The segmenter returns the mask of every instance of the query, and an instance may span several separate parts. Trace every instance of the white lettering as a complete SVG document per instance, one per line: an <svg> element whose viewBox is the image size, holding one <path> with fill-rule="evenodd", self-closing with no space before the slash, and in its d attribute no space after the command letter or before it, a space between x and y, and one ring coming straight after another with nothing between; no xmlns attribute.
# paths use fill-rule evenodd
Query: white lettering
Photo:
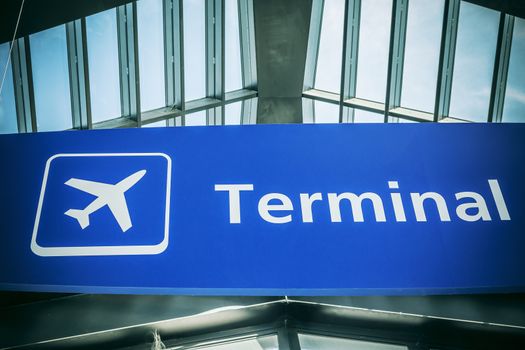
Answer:
<svg viewBox="0 0 525 350"><path fill-rule="evenodd" d="M346 192L338 195L334 193L328 193L328 197L331 220L333 222L341 222L340 202L343 198L349 200L351 205L353 218L355 222L364 222L362 206L362 201L365 199L371 200L373 205L376 221L381 222L385 222L386 220L383 204L381 198L376 193L368 192L364 193L359 196L353 193Z"/></svg>
<svg viewBox="0 0 525 350"><path fill-rule="evenodd" d="M291 200L286 195L279 193L270 193L265 195L259 200L258 209L260 216L266 221L271 223L280 224L287 223L293 220L291 214L280 217L277 217L270 214L270 211L289 211L293 210L293 206ZM268 203L273 200L277 200L280 201L280 204L270 204Z"/></svg>
<svg viewBox="0 0 525 350"><path fill-rule="evenodd" d="M253 184L225 184L223 185L215 185L215 191L227 191L229 195L229 207L230 223L241 223L240 204L240 191L253 191L254 187Z"/></svg>

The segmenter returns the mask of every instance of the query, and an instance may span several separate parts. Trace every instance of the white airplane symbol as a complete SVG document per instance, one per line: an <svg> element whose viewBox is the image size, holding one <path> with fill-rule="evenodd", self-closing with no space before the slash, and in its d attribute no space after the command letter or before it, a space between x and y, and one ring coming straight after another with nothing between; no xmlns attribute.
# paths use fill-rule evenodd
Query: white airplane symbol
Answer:
<svg viewBox="0 0 525 350"><path fill-rule="evenodd" d="M73 178L65 182L66 185L91 194L98 197L84 209L69 209L63 214L75 218L83 229L89 226L89 215L93 213L106 205L108 206L123 232L125 232L132 227L132 225L124 193L133 186L146 174L146 170L140 170L127 177L115 185Z"/></svg>

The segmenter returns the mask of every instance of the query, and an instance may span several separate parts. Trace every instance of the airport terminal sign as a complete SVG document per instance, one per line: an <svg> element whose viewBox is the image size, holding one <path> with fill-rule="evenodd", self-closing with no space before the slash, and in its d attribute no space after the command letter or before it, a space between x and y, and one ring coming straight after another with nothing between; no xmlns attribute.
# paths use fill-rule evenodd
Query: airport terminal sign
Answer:
<svg viewBox="0 0 525 350"><path fill-rule="evenodd" d="M525 291L525 125L480 124L370 125L284 125L135 129L0 135L0 289L30 291L228 295L347 295L426 294Z"/></svg>

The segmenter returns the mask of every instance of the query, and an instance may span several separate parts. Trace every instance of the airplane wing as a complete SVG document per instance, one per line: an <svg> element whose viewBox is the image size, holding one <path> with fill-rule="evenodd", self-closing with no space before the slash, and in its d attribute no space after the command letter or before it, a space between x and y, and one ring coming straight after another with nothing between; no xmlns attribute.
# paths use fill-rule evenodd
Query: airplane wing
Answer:
<svg viewBox="0 0 525 350"><path fill-rule="evenodd" d="M124 233L133 226L132 225L125 197L123 192L119 192L110 197L111 198L106 197L108 200L107 204L113 215Z"/></svg>
<svg viewBox="0 0 525 350"><path fill-rule="evenodd" d="M93 195L99 197L104 195L114 187L114 185L85 180L74 178L72 178L65 182L66 186L67 185L74 188Z"/></svg>

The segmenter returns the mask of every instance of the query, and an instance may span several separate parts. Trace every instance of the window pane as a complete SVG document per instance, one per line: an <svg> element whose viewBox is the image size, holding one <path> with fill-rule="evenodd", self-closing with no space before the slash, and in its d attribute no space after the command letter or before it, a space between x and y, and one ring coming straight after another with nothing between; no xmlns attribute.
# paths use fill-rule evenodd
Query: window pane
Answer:
<svg viewBox="0 0 525 350"><path fill-rule="evenodd" d="M207 125L207 118L206 111L198 111L200 112L196 112L186 115L185 118L185 126L203 126Z"/></svg>
<svg viewBox="0 0 525 350"><path fill-rule="evenodd" d="M241 123L241 114L242 102L237 102L235 103L231 103L226 105L225 108L225 125L240 125Z"/></svg>
<svg viewBox="0 0 525 350"><path fill-rule="evenodd" d="M0 96L0 134L11 133L18 133L16 107L15 102L11 63L10 62L7 70L5 79ZM10 44L6 43L1 45L0 46L0 64L1 74L3 74L8 61Z"/></svg>
<svg viewBox="0 0 525 350"><path fill-rule="evenodd" d="M486 121L487 119L497 38L499 22L499 12L462 1L460 7L455 59L451 94L450 115L473 121Z"/></svg>
<svg viewBox="0 0 525 350"><path fill-rule="evenodd" d="M32 35L30 36L31 58L37 125L37 131L47 131L71 129L72 125L71 107L67 53L67 47L65 25L61 25Z"/></svg>
<svg viewBox="0 0 525 350"><path fill-rule="evenodd" d="M330 103L319 101L314 101L314 123L339 123L339 105L337 104Z"/></svg>
<svg viewBox="0 0 525 350"><path fill-rule="evenodd" d="M344 12L345 0L325 0L324 3L317 66L314 86L316 89L338 93L340 93L342 56L344 20Z"/></svg>
<svg viewBox="0 0 525 350"><path fill-rule="evenodd" d="M226 342L218 344L191 347L188 349L193 349L218 350L279 350L278 345L277 336L262 336L255 339L251 339L247 340Z"/></svg>
<svg viewBox="0 0 525 350"><path fill-rule="evenodd" d="M145 128L154 127L164 127L168 126L167 120L163 120L159 121L147 124L141 126Z"/></svg>
<svg viewBox="0 0 525 350"><path fill-rule="evenodd" d="M502 121L506 122L525 122L525 42L525 19L517 18L515 20L510 58L509 68Z"/></svg>
<svg viewBox="0 0 525 350"><path fill-rule="evenodd" d="M184 0L183 6L184 18L184 74L185 96L186 101L197 99L205 97L206 93L205 87L206 85L205 74L206 70L205 53L205 0Z"/></svg>
<svg viewBox="0 0 525 350"><path fill-rule="evenodd" d="M405 48L401 105L407 107L418 110L429 112L434 111L441 36L444 6L444 0L410 0L409 2Z"/></svg>
<svg viewBox="0 0 525 350"><path fill-rule="evenodd" d="M242 88L241 65L239 26L238 0L226 0L225 3L225 91L230 91L237 90Z"/></svg>
<svg viewBox="0 0 525 350"><path fill-rule="evenodd" d="M146 111L165 106L165 89L164 66L163 20L163 15L162 0L142 0L137 2L138 49L139 56L140 82L140 97L141 111Z"/></svg>
<svg viewBox="0 0 525 350"><path fill-rule="evenodd" d="M384 115L359 109L355 109L354 112L354 123L383 123L384 121Z"/></svg>
<svg viewBox="0 0 525 350"><path fill-rule="evenodd" d="M306 334L298 334L301 350L328 350L345 349L368 350L407 350L406 346L395 345L389 344L364 341L342 338L331 337Z"/></svg>
<svg viewBox="0 0 525 350"><path fill-rule="evenodd" d="M390 33L390 28L392 4L392 0L362 0L359 39L356 96L365 99L384 103L386 91Z"/></svg>
<svg viewBox="0 0 525 350"><path fill-rule="evenodd" d="M92 119L94 123L116 118L121 116L119 74L116 17L116 10L112 9L87 17L86 20L90 89Z"/></svg>

